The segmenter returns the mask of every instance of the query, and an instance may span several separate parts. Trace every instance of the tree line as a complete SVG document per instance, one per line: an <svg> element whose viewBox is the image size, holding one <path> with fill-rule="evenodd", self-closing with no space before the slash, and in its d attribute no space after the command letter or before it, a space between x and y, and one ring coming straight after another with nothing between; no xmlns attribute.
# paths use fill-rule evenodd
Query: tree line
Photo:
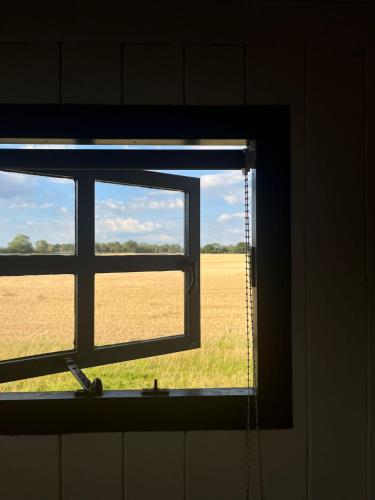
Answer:
<svg viewBox="0 0 375 500"><path fill-rule="evenodd" d="M39 254L61 254L65 253L72 254L75 250L74 244L69 243L53 244L49 243L45 240L39 240L33 245L28 235L23 234L18 234L8 243L7 247L0 247L0 254L30 254L34 253ZM95 243L95 249L96 253L151 253L176 254L183 253L183 249L181 245L176 243L168 244L157 244L138 242L133 240L129 240L122 243L117 241L101 243ZM212 243L204 245L201 249L201 253L245 253L247 247L243 241L235 245L224 245L217 243Z"/></svg>

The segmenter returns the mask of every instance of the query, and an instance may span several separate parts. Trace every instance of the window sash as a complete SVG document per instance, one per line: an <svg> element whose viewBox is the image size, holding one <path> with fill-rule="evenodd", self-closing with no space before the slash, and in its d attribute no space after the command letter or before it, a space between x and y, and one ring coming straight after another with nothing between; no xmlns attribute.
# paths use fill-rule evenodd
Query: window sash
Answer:
<svg viewBox="0 0 375 500"><path fill-rule="evenodd" d="M199 270L200 248L200 179L146 171L113 171L108 169L78 170L47 168L34 168L31 161L30 168L2 170L51 176L56 175L69 177L76 181L76 254L71 256L55 255L0 255L0 276L75 274L75 344L73 350L56 352L0 361L0 383L67 371L66 356L72 358L80 368L90 367L186 350L200 347L200 287ZM102 181L137 186L181 191L185 193L185 217L184 228L185 242L183 255L135 255L101 256L95 255L95 181ZM94 337L94 321L95 303L94 298L95 274L103 273L144 272L179 271L184 272L185 280L184 334L160 338L103 346L95 346ZM58 157L61 151L55 151ZM71 159L64 158L69 163ZM189 286L194 281L194 287Z"/></svg>

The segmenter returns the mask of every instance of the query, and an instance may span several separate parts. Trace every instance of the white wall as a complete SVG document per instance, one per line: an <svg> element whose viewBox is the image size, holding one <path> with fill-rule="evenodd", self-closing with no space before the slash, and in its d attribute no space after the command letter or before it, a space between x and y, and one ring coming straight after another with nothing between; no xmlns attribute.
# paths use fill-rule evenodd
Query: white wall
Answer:
<svg viewBox="0 0 375 500"><path fill-rule="evenodd" d="M374 11L371 6L299 5L282 2L257 2L253 9L246 0L190 2L180 6L173 2L135 2L132 6L109 0L104 5L100 2L85 2L50 13L47 2L28 3L23 9L4 8L0 22L0 103L215 104L290 104L292 113L292 240L294 429L282 431L264 431L262 435L266 500L369 500L375 498L375 400L374 233L374 153L372 145L375 128L375 47L373 40ZM0 499L132 499L240 500L245 498L245 457L243 432L134 433L36 437L0 437Z"/></svg>

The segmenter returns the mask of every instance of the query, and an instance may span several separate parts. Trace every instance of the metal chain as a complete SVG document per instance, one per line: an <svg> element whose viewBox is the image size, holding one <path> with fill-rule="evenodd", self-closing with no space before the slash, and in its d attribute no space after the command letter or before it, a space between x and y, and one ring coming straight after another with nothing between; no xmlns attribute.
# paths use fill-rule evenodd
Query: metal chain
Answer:
<svg viewBox="0 0 375 500"><path fill-rule="evenodd" d="M251 496L251 487L254 483L252 476L254 476L251 458L252 451L251 444L251 384L250 379L252 373L253 383L253 394L255 418L256 439L258 463L259 499L264 500L263 476L262 461L262 452L259 419L258 396L257 359L254 320L254 304L252 274L252 251L250 239L250 219L249 186L248 175L249 169L243 169L244 181L245 207L245 245L246 249L245 260L246 286L246 336L247 368L247 407L246 430L246 450L247 472L246 499L250 500ZM252 371L251 368L251 354L252 356Z"/></svg>
<svg viewBox="0 0 375 500"><path fill-rule="evenodd" d="M246 499L250 500L251 496L252 473L251 454L251 437L250 433L251 425L251 386L250 379L251 373L250 356L251 352L250 341L250 321L251 307L249 307L250 299L250 278L251 270L250 268L251 260L250 235L249 204L248 173L247 168L242 171L244 176L245 216L245 269L246 291L246 346L247 380L247 404L246 427L246 463L247 469L246 480Z"/></svg>

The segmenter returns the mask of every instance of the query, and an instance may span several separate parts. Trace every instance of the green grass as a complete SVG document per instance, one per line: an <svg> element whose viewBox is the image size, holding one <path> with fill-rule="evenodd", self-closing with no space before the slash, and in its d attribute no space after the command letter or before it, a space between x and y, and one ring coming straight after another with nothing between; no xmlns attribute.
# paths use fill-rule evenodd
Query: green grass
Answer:
<svg viewBox="0 0 375 500"><path fill-rule="evenodd" d="M203 345L201 349L194 350L110 365L91 368L84 370L89 378L100 377L106 389L137 389L151 387L156 377L160 387L177 388L242 387L246 385L246 363L245 348L243 340L240 335L233 335L232 338L220 338L216 345L207 346ZM23 380L1 385L1 391L55 391L76 390L79 386L70 373L54 375Z"/></svg>
<svg viewBox="0 0 375 500"><path fill-rule="evenodd" d="M243 255L202 255L202 309L201 313L202 329L202 347L199 349L93 368L83 370L90 378L101 377L105 389L138 389L152 387L153 381L157 377L160 387L179 388L242 387L246 386L246 351L245 318L244 259ZM0 385L0 391L53 391L76 390L79 386L70 373L59 374L18 381ZM54 339L35 331L31 332L26 329L26 333L11 344L4 336L3 351L7 349L8 355L26 355L30 352L50 352L55 345ZM53 319L59 326L61 322L59 299L66 291L61 284L61 289L54 290L50 303L59 306ZM3 299L11 305L17 298L18 288L14 285L10 287L3 287ZM41 322L44 318L43 314L37 315L36 308L39 302L30 308L29 318L40 317ZM51 283L46 281L43 302L50 295ZM115 325L116 321L115 312L106 314L105 319L112 318ZM40 286L35 293L40 301ZM113 290L114 282L108 285L108 290ZM112 306L113 295L109 294L110 306ZM11 323L8 327L8 334L13 331ZM27 287L22 291L23 295L30 291ZM21 305L17 315L22 313ZM0 307L2 297L0 288ZM162 314L164 322L166 312ZM120 301L116 307L121 308ZM10 319L15 316L9 313ZM0 324L0 332L4 325ZM123 321L121 316L118 321Z"/></svg>

